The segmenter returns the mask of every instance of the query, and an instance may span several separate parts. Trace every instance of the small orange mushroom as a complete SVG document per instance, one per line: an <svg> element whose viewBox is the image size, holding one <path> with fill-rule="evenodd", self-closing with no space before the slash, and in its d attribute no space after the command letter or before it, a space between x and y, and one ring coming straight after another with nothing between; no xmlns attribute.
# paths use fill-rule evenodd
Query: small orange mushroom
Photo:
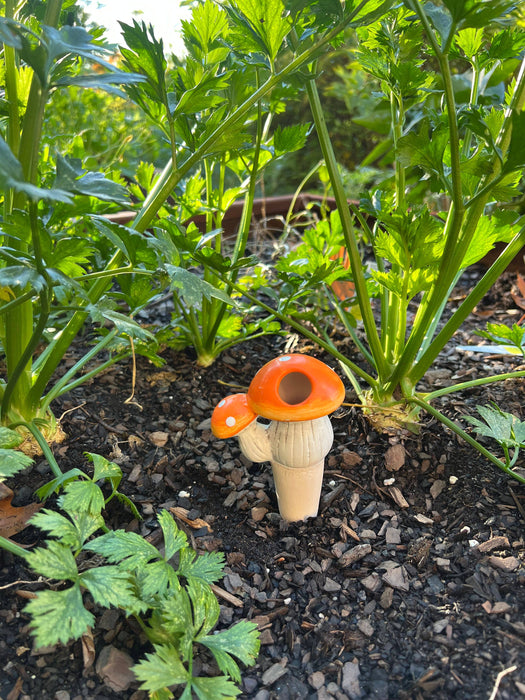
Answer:
<svg viewBox="0 0 525 700"><path fill-rule="evenodd" d="M254 421L257 416L248 405L246 394L239 393L228 396L220 401L213 411L211 422L211 428L214 435L221 439L232 437L237 435Z"/></svg>

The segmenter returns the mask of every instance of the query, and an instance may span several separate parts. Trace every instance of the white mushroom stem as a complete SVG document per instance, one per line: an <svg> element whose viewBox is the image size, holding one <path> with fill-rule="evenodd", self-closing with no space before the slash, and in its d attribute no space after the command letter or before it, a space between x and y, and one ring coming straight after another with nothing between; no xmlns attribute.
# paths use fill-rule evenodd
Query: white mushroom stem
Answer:
<svg viewBox="0 0 525 700"><path fill-rule="evenodd" d="M271 446L272 460L292 468L302 468L311 466L323 460L331 449L333 442L333 428L327 415L313 420L288 422L272 421L268 430L268 438Z"/></svg>
<svg viewBox="0 0 525 700"><path fill-rule="evenodd" d="M333 442L333 431L328 415L313 420L286 422L272 421L267 428L255 420L238 435L241 449L250 460L257 462L267 461L271 462L281 516L286 520L291 522L317 516L322 483L324 466L324 459L330 450Z"/></svg>
<svg viewBox="0 0 525 700"><path fill-rule="evenodd" d="M255 420L241 431L238 436L240 447L244 455L253 462L258 462L271 461L272 457L272 452L268 436L268 427Z"/></svg>
<svg viewBox="0 0 525 700"><path fill-rule="evenodd" d="M317 517L322 487L324 467L324 459L307 467L289 467L275 461L271 462L272 470L280 514L283 519L289 522L302 521L310 517Z"/></svg>

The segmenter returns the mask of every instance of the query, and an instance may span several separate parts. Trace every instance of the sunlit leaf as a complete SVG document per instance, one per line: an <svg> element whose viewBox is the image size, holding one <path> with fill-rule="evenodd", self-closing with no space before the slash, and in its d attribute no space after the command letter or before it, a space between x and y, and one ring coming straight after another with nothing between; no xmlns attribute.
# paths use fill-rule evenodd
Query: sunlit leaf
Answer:
<svg viewBox="0 0 525 700"><path fill-rule="evenodd" d="M69 547L54 540L49 540L46 547L42 547L26 552L25 557L27 564L37 573L48 578L58 580L70 580L74 581L78 579L78 572L76 562Z"/></svg>
<svg viewBox="0 0 525 700"><path fill-rule="evenodd" d="M150 692L164 689L170 686L189 682L190 677L187 671L183 665L177 650L174 646L166 645L154 645L154 653L146 653L145 658L133 667L134 673L141 682L141 688Z"/></svg>
<svg viewBox="0 0 525 700"><path fill-rule="evenodd" d="M12 449L0 448L0 482L16 474L31 465L34 461L30 457L21 452L16 451Z"/></svg>
<svg viewBox="0 0 525 700"><path fill-rule="evenodd" d="M67 511L82 512L87 512L91 514L99 514L104 506L104 496L99 486L89 479L84 481L74 481L68 484L65 488L64 494L60 496L58 500L60 507Z"/></svg>
<svg viewBox="0 0 525 700"><path fill-rule="evenodd" d="M189 271L183 268L170 265L166 265L166 270L169 275L173 290L180 290L180 294L189 306L196 306L201 304L203 297L209 300L213 297L218 299L230 306L235 306L235 301L228 296L225 292L204 280L196 274Z"/></svg>
<svg viewBox="0 0 525 700"><path fill-rule="evenodd" d="M93 614L85 609L82 599L79 582L66 590L54 591L47 590L38 592L37 597L29 602L24 609L32 618L31 625L32 633L35 638L36 647L50 646L59 643L65 644L72 639L79 639L89 628L93 627L95 619Z"/></svg>
<svg viewBox="0 0 525 700"><path fill-rule="evenodd" d="M162 530L164 538L165 554L165 559L170 560L174 555L174 554L187 545L187 538L184 532L178 528L172 515L166 510L161 510L158 516L158 520Z"/></svg>

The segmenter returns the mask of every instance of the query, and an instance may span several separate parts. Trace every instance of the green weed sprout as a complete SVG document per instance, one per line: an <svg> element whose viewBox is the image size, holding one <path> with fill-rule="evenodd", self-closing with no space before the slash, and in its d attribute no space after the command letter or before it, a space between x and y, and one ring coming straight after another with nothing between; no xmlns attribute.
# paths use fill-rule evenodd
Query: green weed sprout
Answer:
<svg viewBox="0 0 525 700"><path fill-rule="evenodd" d="M62 584L59 588L39 591L24 609L31 619L30 626L37 646L64 644L82 637L95 623L95 614L83 604L87 594L98 607L117 607L136 620L154 649L134 665L133 671L151 698L174 698L173 686L177 686L178 697L192 698L193 691L201 700L224 700L239 694L240 673L239 662L248 665L254 664L260 647L256 624L243 620L224 630L216 631L220 609L211 585L222 577L225 556L219 552L198 554L189 546L185 533L178 528L171 514L164 510L159 513L158 522L163 534L164 545L161 551L137 533L108 529L102 511L114 496L132 509L135 516L140 517L133 503L116 489L123 475L118 465L97 454L87 454L95 469L92 478L79 469L71 469L39 491L42 498L60 489L58 500L59 511L43 508L29 522L47 535L44 545L28 551L8 539L0 537L0 547L23 558L36 575ZM0 469L0 480L27 466L29 458L8 448L2 448L2 465ZM205 677L193 676L193 660L201 648L210 652L217 664L218 676ZM104 484L110 484L110 495L104 494ZM4 444L14 436L3 433Z"/></svg>
<svg viewBox="0 0 525 700"><path fill-rule="evenodd" d="M497 442L503 450L506 468L511 471L517 462L520 448L525 447L525 422L521 421L517 416L503 411L495 404L491 406L476 406L477 410L483 420L477 418L472 416L465 416L465 419L474 426L475 432L479 435L491 438Z"/></svg>

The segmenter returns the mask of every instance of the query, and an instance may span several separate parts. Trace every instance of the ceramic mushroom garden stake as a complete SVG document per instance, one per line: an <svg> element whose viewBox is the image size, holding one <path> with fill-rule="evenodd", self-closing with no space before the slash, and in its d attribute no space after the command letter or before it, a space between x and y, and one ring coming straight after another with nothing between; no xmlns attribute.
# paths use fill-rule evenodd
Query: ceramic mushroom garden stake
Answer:
<svg viewBox="0 0 525 700"><path fill-rule="evenodd" d="M271 462L280 513L284 520L291 522L317 516L322 485L325 458L333 444L333 431L328 415L341 406L345 393L343 383L333 370L317 359L302 354L291 354L278 357L264 365L255 375L246 394L231 395L219 402L212 415L211 426L213 434L219 438L238 437L242 452L253 462ZM271 420L268 426L256 420L258 416Z"/></svg>

